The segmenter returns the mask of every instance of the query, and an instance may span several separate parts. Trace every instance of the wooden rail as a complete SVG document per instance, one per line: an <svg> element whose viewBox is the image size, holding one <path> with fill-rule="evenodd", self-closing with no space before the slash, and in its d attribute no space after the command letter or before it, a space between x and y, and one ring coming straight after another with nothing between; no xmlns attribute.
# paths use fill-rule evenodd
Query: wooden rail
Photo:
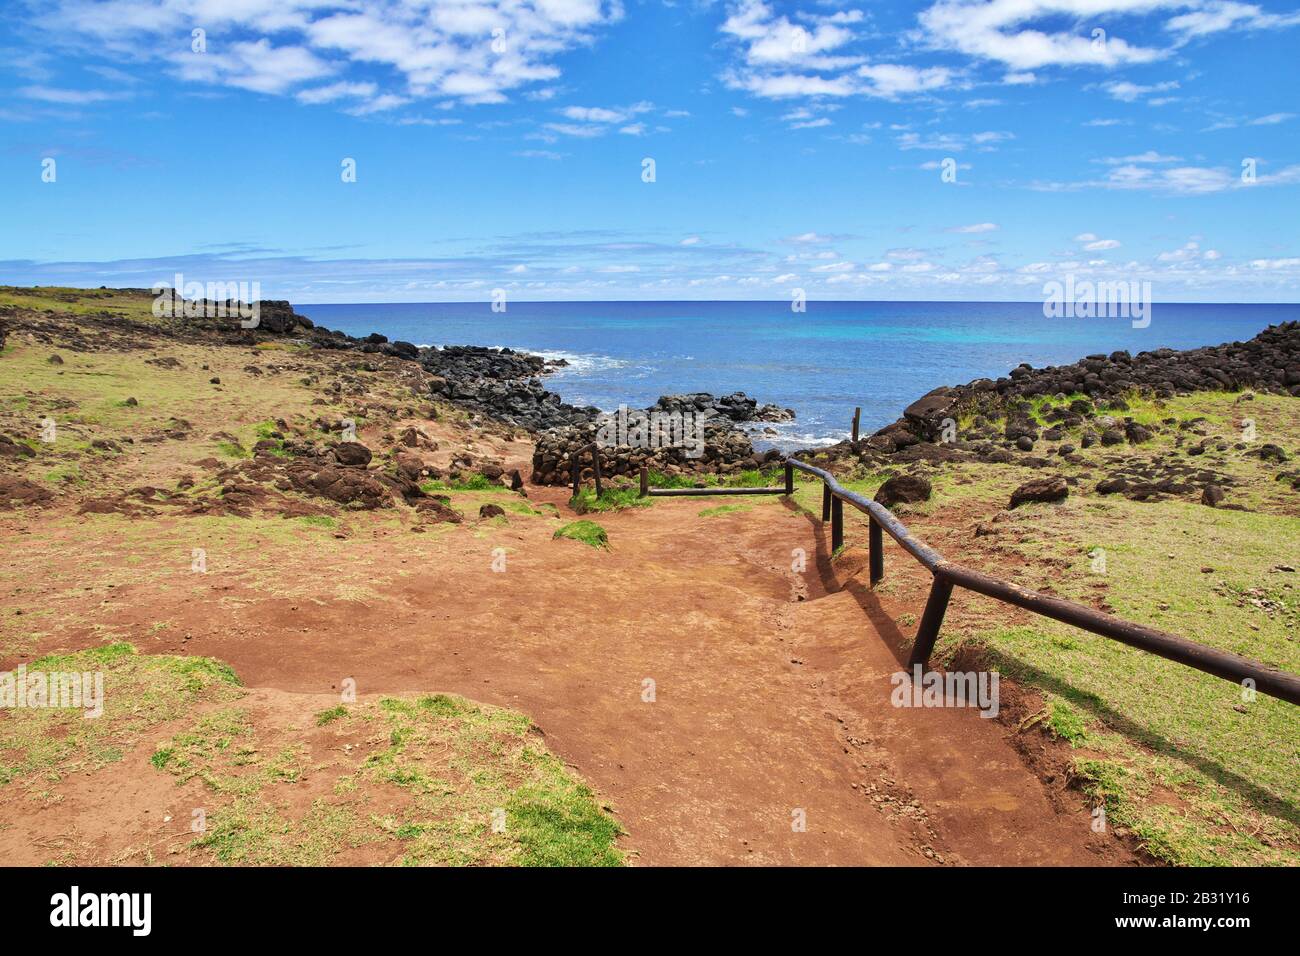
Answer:
<svg viewBox="0 0 1300 956"><path fill-rule="evenodd" d="M843 506L845 502L869 516L869 576L873 588L884 576L883 533L887 534L934 576L908 665L928 666L954 587L961 587L1246 686L1295 705L1300 705L1300 676L1236 654L1212 648L1166 632L1131 622L1062 598L1033 591L948 560L914 536L884 505L841 487L831 473L791 457L784 461L785 481L782 487L742 488L649 488L647 468L643 467L640 474L641 496L697 496L762 494L793 495L795 469L823 480L821 520L830 523L832 554L844 545ZM599 482L598 460L595 471ZM578 472L575 458L575 482Z"/></svg>
<svg viewBox="0 0 1300 956"><path fill-rule="evenodd" d="M953 588L959 586L1243 685L1249 680L1257 691L1300 706L1300 677L1245 657L1202 645L1182 637L1128 621L1061 598L1033 591L946 560L918 539L884 506L841 487L829 472L789 457L785 463L787 488L792 488L794 469L819 477L823 482L822 521L830 521L832 552L843 545L843 505L844 501L869 516L869 575L873 586L884 577L883 532L887 533L934 577L908 665L926 665L935 645Z"/></svg>

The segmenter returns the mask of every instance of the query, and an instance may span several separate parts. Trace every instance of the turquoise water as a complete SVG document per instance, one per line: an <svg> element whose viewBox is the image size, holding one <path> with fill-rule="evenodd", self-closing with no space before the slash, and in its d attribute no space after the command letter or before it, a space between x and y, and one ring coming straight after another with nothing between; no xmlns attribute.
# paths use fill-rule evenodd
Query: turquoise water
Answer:
<svg viewBox="0 0 1300 956"><path fill-rule="evenodd" d="M809 302L805 313L793 313L788 302L625 302L509 303L505 313L496 313L485 303L305 305L297 309L319 323L357 336L374 331L422 345L469 344L512 347L569 359L571 367L548 378L548 386L569 402L615 410L620 404L644 408L662 394L691 391L746 392L758 400L796 409L796 422L778 427L777 445L835 442L847 434L854 406L862 406L864 431L892 422L908 403L936 386L962 383L981 376L998 378L1023 361L1038 366L1069 363L1092 353L1193 347L1249 338L1268 325L1300 318L1300 305L1155 304L1148 328L1134 329L1128 319L1045 318L1041 303Z"/></svg>

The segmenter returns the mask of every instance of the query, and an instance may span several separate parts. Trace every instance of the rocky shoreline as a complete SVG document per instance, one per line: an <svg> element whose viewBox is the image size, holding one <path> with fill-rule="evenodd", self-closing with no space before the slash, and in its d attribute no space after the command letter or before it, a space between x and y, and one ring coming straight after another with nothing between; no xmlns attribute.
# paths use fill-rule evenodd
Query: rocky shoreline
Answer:
<svg viewBox="0 0 1300 956"><path fill-rule="evenodd" d="M1054 455L1070 460L1079 450L1066 434L1071 429L1081 447L1141 444L1172 423L1142 424L1125 415L1125 395L1140 394L1162 399L1193 391L1247 389L1300 396L1300 322L1268 327L1250 340L1182 351L1170 349L1090 355L1073 364L1035 369L1023 363L1004 377L936 388L908 406L899 419L858 442L847 441L806 453L820 461L878 468L961 459L1044 468ZM590 455L582 453L599 435L604 413L595 407L570 405L543 386L544 377L567 363L514 350L471 346L422 347L374 333L359 338L317 325L283 300L263 300L256 328L240 328L234 303L199 303L208 314L222 308L227 315L139 322L104 313L84 316L86 327L72 347L95 350L93 327L100 321L141 332L141 343L161 333L186 341L255 346L269 339L288 339L311 348L386 356L419 364L427 394L534 437L533 483L566 485L572 478L573 455L579 455L581 475L592 476ZM795 411L760 403L740 392L718 397L703 392L663 396L644 413L706 417L697 455L676 443L663 448L618 444L602 448L602 471L609 475L634 475L643 465L668 474L726 474L762 467L783 457L778 451L755 452L748 431L758 423L792 421ZM1194 427L1181 423L1178 443L1193 457L1204 450ZM1029 414L1034 402L1051 399L1046 426ZM1181 468L1163 476L1166 491L1185 487ZM1124 489L1154 494L1137 475ZM1262 454L1288 460L1286 451L1265 445ZM0 315L0 342L6 330Z"/></svg>
<svg viewBox="0 0 1300 956"><path fill-rule="evenodd" d="M1119 451L1151 441L1159 432L1170 432L1179 455L1130 465L1117 455L1111 471L1095 486L1099 494L1119 494L1141 502L1198 492L1206 505L1218 506L1229 480L1196 462L1206 451L1226 451L1230 445L1222 439L1210 439L1202 421L1171 418L1142 423L1129 414L1128 398L1137 395L1159 400L1200 391L1238 392L1238 403L1251 400L1254 392L1300 397L1300 322L1293 321L1266 328L1249 340L1187 350L1162 349L1131 355L1127 352L1092 355L1069 365L1035 369L1024 363L997 380L982 378L960 386L936 388L909 405L899 419L857 442L845 441L812 454L819 462L876 470L895 466L914 473L952 461L975 461L1043 470L1059 459L1079 466L1086 463L1079 450L1099 446ZM1300 490L1300 472L1283 467L1298 453L1265 441L1253 445L1243 440L1234 447L1279 466L1276 478ZM1069 493L1064 480L1043 479L1042 487L1026 488L1021 500L1059 500ZM929 495L912 488L910 500L922 500Z"/></svg>

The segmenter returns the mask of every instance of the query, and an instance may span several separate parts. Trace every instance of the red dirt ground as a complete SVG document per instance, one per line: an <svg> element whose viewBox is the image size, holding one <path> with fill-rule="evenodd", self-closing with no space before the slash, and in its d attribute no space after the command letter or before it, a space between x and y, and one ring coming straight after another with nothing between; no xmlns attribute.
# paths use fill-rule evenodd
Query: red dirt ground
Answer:
<svg viewBox="0 0 1300 956"><path fill-rule="evenodd" d="M138 634L141 652L208 655L231 663L248 687L321 696L351 676L362 694L415 691L450 692L523 711L536 720L553 751L576 768L611 805L628 832L622 842L642 865L701 864L852 865L931 864L1124 864L1135 860L1115 839L1093 833L1081 801L1056 799L1023 762L999 721L981 719L974 710L893 708L889 675L900 668L894 619L909 607L891 607L857 584L841 590L827 563L819 527L784 502L765 498L748 511L702 518L713 499L658 499L652 507L595 516L610 534L611 551L550 537L556 523L532 517L485 535L449 533L437 564L404 564L405 577L374 585L374 597L313 601L272 595L214 570L206 594L181 598L147 582L119 588L95 612L103 625ZM406 535L349 540L348 564L389 568ZM282 574L317 579L332 572L305 555ZM98 643L90 630L64 634L38 651ZM533 502L552 502L568 517L565 490L528 488ZM491 550L505 539L511 549L505 574L491 571ZM808 572L791 571L792 549L808 553ZM67 806L77 806L76 781L65 781ZM645 679L655 681L655 701L642 701ZM806 816L806 832L791 826L799 810ZM175 626L150 633L160 616Z"/></svg>

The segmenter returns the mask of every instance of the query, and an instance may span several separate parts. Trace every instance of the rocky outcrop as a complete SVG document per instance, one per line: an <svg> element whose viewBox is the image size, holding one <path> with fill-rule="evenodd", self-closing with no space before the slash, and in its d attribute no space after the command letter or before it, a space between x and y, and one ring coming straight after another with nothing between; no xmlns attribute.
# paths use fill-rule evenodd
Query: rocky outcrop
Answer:
<svg viewBox="0 0 1300 956"><path fill-rule="evenodd" d="M692 459L683 444L656 448L625 445L610 445L599 449L602 477L638 475L642 465L671 476L697 474L729 474L759 467L781 458L780 452L755 453L748 437L727 424L705 425L700 457ZM537 485L565 485L572 481L573 464L576 456L582 481L590 481L594 476L592 457L587 448L597 440L598 426L594 421L580 426L549 431L539 436L534 450L532 480Z"/></svg>
<svg viewBox="0 0 1300 956"><path fill-rule="evenodd" d="M1129 409L1123 397L1135 392L1161 398L1199 390L1254 390L1300 397L1300 321L1268 327L1250 340L1184 351L1161 349L1131 355L1127 352L1091 355L1073 364L1036 369L1024 363L1000 379L979 378L965 385L936 388L908 406L901 418L856 443L844 442L819 451L830 459L853 458L872 466L961 458L1042 468L1049 460L1035 453L1042 442L1057 442L1066 436L1064 429L1084 427L1078 442L1086 449L1098 444L1114 449L1149 442L1164 426L1099 413L1101 408L1112 413ZM1057 400L1045 413L1046 428L1030 414L1031 400L1046 395ZM1075 447L1063 444L1047 450L1071 460ZM1202 454L1204 445L1191 445L1188 455ZM1261 448L1262 457L1277 453Z"/></svg>
<svg viewBox="0 0 1300 956"><path fill-rule="evenodd" d="M714 417L738 423L793 421L796 413L791 409L781 407L768 403L762 405L742 392L736 392L726 396L716 397L706 392L664 395L658 399L654 408L662 411L699 414L706 413Z"/></svg>
<svg viewBox="0 0 1300 956"><path fill-rule="evenodd" d="M426 349L420 353L420 363L430 374L430 392L457 405L470 408L498 421L533 432L585 423L601 413L600 408L569 406L553 392L547 392L538 376L555 367L557 363L510 349L485 349L479 346L448 346L443 349Z"/></svg>

